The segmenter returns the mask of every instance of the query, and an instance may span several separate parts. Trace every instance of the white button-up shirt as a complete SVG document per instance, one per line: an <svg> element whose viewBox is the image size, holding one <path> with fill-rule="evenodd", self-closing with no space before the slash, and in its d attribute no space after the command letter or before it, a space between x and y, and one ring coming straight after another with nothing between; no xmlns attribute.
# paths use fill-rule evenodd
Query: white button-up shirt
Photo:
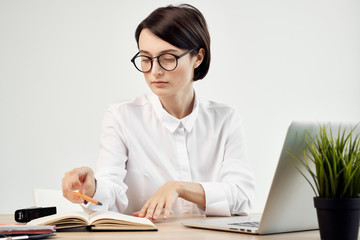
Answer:
<svg viewBox="0 0 360 240"><path fill-rule="evenodd" d="M104 206L86 205L89 209L98 211L103 210L115 211L130 214L140 210L145 203L155 192L158 188L168 181L183 181L200 183L205 191L206 207L204 208L180 198L176 200L172 208L173 213L199 213L208 215L227 216L234 214L245 214L249 212L254 195L254 178L248 160L241 121L236 111L227 105L206 101L200 101L195 94L194 106L191 114L182 119L178 119L169 114L162 106L158 97L154 94L140 96L130 101L110 105L104 117L99 158L96 172L97 186L94 198L102 202Z"/></svg>

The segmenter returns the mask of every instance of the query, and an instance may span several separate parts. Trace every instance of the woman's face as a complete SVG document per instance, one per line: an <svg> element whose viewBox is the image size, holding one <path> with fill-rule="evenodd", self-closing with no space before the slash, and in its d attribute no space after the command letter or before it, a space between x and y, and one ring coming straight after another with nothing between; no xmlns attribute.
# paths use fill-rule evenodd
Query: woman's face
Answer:
<svg viewBox="0 0 360 240"><path fill-rule="evenodd" d="M192 56L191 54L187 54L179 59L178 60L178 64L175 70L171 71L167 71L160 67L157 59L153 59L153 66L150 72L144 73L145 79L151 90L159 97L166 97L181 96L193 93L193 77L194 69L200 65L202 58L199 62L199 56ZM188 51L187 50L178 48L163 40L145 28L141 32L139 38L139 50L141 55L145 55L151 57L155 57L165 53L171 53L178 56Z"/></svg>

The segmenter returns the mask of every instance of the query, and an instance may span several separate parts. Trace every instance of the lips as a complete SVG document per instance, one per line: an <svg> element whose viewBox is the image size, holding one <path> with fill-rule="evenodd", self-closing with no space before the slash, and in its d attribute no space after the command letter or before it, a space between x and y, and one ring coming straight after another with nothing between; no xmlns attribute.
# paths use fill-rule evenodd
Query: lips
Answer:
<svg viewBox="0 0 360 240"><path fill-rule="evenodd" d="M151 82L151 84L157 87L163 87L168 84L168 82L160 81L155 81Z"/></svg>

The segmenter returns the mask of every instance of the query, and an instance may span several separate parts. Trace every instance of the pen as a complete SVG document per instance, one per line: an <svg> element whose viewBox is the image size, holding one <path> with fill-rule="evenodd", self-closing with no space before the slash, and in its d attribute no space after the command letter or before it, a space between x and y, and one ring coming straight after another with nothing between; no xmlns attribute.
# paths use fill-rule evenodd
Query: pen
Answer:
<svg viewBox="0 0 360 240"><path fill-rule="evenodd" d="M102 203L96 200L89 197L78 192L73 192L75 195L79 197L84 199L85 200L93 203L97 205L102 206Z"/></svg>

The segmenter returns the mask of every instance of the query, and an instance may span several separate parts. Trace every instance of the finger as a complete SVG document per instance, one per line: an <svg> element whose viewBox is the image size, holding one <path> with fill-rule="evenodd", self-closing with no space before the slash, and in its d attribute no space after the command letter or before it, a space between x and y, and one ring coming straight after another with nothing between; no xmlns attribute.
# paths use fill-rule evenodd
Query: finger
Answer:
<svg viewBox="0 0 360 240"><path fill-rule="evenodd" d="M62 186L63 196L70 201L74 203L82 203L83 201L83 200L75 196L74 196L72 187L71 178L69 173L66 173L63 179L62 180Z"/></svg>
<svg viewBox="0 0 360 240"><path fill-rule="evenodd" d="M81 183L85 183L88 179L88 178L92 179L94 174L93 173L92 169L91 169L87 167L82 167L74 169L76 170L76 174L78 175L79 180Z"/></svg>
<svg viewBox="0 0 360 240"><path fill-rule="evenodd" d="M164 210L163 219L166 220L170 214L171 210L171 204L167 202L165 205Z"/></svg>
<svg viewBox="0 0 360 240"><path fill-rule="evenodd" d="M150 203L150 200L148 200L144 205L140 211L137 213L139 213L139 217L145 217L146 212L148 207Z"/></svg>
<svg viewBox="0 0 360 240"><path fill-rule="evenodd" d="M153 218L154 211L157 205L157 202L152 202L149 206L146 211L146 218L151 219Z"/></svg>
<svg viewBox="0 0 360 240"><path fill-rule="evenodd" d="M164 206L164 201L163 203L162 201L158 203L154 211L152 218L153 220L157 220L157 219L161 212Z"/></svg>
<svg viewBox="0 0 360 240"><path fill-rule="evenodd" d="M84 194L90 197L93 197L95 193L96 189L96 181L93 175L92 174L88 174L84 182L80 188L79 191Z"/></svg>
<svg viewBox="0 0 360 240"><path fill-rule="evenodd" d="M134 212L132 215L136 217L140 217L139 214L141 212L137 211L139 212Z"/></svg>
<svg viewBox="0 0 360 240"><path fill-rule="evenodd" d="M72 190L72 185L71 180L72 182L72 176L71 178L70 172L67 172L63 178L62 181L62 186L64 194L69 195L69 194Z"/></svg>
<svg viewBox="0 0 360 240"><path fill-rule="evenodd" d="M76 174L71 174L71 175L69 179L69 188L71 191L80 190L80 189L82 185L82 183L81 183L77 174L75 175Z"/></svg>

